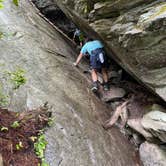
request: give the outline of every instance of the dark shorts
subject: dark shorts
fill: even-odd
[[[103,68],[108,68],[108,65],[106,56],[104,50],[101,48],[97,48],[99,49],[94,50],[91,52],[90,61],[90,66],[92,69],[96,69],[99,70]],[[104,62],[101,62],[101,60],[99,56],[102,52],[103,56],[103,58]]]

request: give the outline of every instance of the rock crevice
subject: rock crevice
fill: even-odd
[[[166,86],[155,86],[158,85],[164,85],[166,81],[166,76],[161,80],[157,79],[164,73],[165,73],[164,68],[166,63],[165,50],[166,39],[165,41],[166,30],[165,32],[166,5],[165,1],[161,0],[157,1],[151,0],[147,1],[137,0],[130,2],[122,0],[118,1],[105,1],[107,2],[95,1],[94,6],[90,11],[85,9],[88,1],[65,1],[53,0],[69,18],[85,32],[88,34],[86,35],[96,38],[100,38],[104,42],[107,49],[108,54],[120,65],[137,80],[152,91],[154,93],[161,97],[164,100],[166,100]],[[153,81],[149,81],[147,84],[147,77],[149,74],[153,76]],[[82,4],[79,9],[75,7],[80,3]],[[158,73],[153,72],[154,70],[158,70]]]

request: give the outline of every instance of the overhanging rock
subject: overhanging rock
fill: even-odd
[[[102,39],[106,46],[108,53],[113,52],[109,55],[129,73],[136,79],[156,94],[166,101],[166,48],[165,50],[166,42],[166,2],[163,0],[157,0],[159,1],[151,0],[147,1],[139,0],[132,0],[134,1],[125,0],[109,1],[103,2],[99,0],[93,2],[85,0],[53,0],[57,4],[69,18],[73,20],[77,25],[91,37],[99,37]]]

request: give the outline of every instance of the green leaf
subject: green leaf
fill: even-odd
[[[17,7],[19,4],[19,0],[13,0],[13,2]]]
[[[44,161],[43,160],[41,166],[50,166]]]
[[[22,142],[20,140],[19,145],[19,146],[23,148]]]
[[[8,96],[5,96],[3,93],[1,87],[0,89],[0,106],[6,106],[8,103]]]
[[[47,141],[46,141],[44,136],[42,133],[38,138],[37,142],[35,144],[34,142],[34,147],[36,155],[41,159],[42,159],[42,163],[41,166],[50,166],[45,162],[44,161],[44,151],[46,147],[47,143]]]
[[[20,150],[20,148],[19,144],[16,144],[16,149],[19,150]]]
[[[20,113],[18,111],[16,114],[16,117],[19,117]]]
[[[4,6],[0,1],[0,9],[3,9],[4,7]]]
[[[13,128],[16,128],[20,126],[19,122],[17,121],[13,122],[14,123],[10,126]]]
[[[3,126],[2,125],[1,131],[8,131],[8,128]]]
[[[24,147],[23,146],[23,145],[21,141],[17,144],[16,145],[16,149],[19,150]]]
[[[32,136],[30,138],[34,143],[35,141],[37,138],[38,137]]]
[[[48,126],[52,126],[54,122],[55,119],[51,117],[48,119]]]
[[[23,69],[19,68],[18,67],[15,71],[11,72],[7,72],[7,73],[10,78],[10,80],[13,85],[13,89],[17,90],[15,89],[17,89],[22,85],[26,83],[26,79],[24,75],[25,75],[25,71]]]

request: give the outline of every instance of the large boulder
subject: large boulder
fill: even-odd
[[[166,17],[166,4],[165,0],[157,0],[159,1],[151,0],[146,1],[142,0],[135,0],[131,1],[127,0],[106,1],[96,0],[91,1],[85,0],[53,0],[63,11],[67,16],[71,19],[84,31],[90,36],[96,38],[100,38],[104,42],[107,49],[108,54],[120,65],[136,79],[156,94],[166,101],[166,49],[165,51],[166,39],[165,37],[166,33],[166,23],[165,25]]]
[[[17,111],[25,109],[30,109],[38,107],[47,101],[51,106],[54,122],[51,128],[47,129],[46,135],[48,143],[46,151],[46,159],[50,166],[87,166],[91,165],[96,166],[106,165],[113,166],[125,166],[123,165],[131,166],[136,165],[133,156],[133,149],[127,142],[123,136],[117,130],[113,130],[110,132],[105,132],[100,123],[106,116],[105,111],[108,111],[106,107],[99,103],[97,98],[89,91],[88,85],[80,69],[75,68],[71,65],[75,58],[72,57],[75,53],[70,45],[70,42],[49,24],[38,15],[38,11],[34,9],[32,5],[26,0],[21,0],[18,8],[9,0],[4,1],[5,8],[0,11],[0,31],[4,34],[0,40],[0,69],[1,67],[0,73],[2,74],[2,71],[14,71],[18,66],[26,71],[26,77],[27,81],[25,85],[19,88],[8,93],[10,98],[9,107]],[[4,84],[4,89],[8,88],[8,84]],[[5,76],[0,74],[0,78]]]
[[[153,136],[152,134],[146,131],[143,127],[141,123],[141,119],[130,119],[127,121],[127,125],[135,131],[137,132],[146,138],[146,140],[152,140]]]
[[[141,119],[141,123],[144,128],[144,129],[153,135],[153,137],[157,138],[161,141],[165,143],[166,143],[166,112],[165,112],[160,111],[164,109],[162,109],[158,107],[159,108],[153,108],[154,110],[144,115],[142,121]]]
[[[165,166],[166,162],[166,148],[165,150],[163,146],[160,147],[157,145],[150,143],[146,142],[142,144],[141,145],[139,151],[140,157],[144,166]]]

